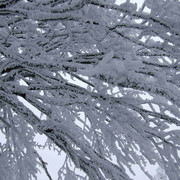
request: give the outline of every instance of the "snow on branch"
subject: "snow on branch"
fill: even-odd
[[[180,144],[179,140],[180,136],[180,44],[179,1],[174,0],[164,1],[145,0],[141,8],[137,10],[137,5],[129,0],[118,5],[115,0],[79,0],[75,1],[69,0],[47,0],[43,1],[37,0],[5,1],[0,2],[0,132],[4,136],[4,141],[0,142],[0,169],[3,179],[9,179],[14,175],[15,179],[37,179],[38,164],[44,169],[48,178],[53,179],[47,169],[46,164],[40,154],[34,153],[39,147],[35,139],[37,133],[44,134],[59,152],[64,151],[67,156],[63,166],[59,171],[59,179],[102,179],[126,180],[133,179],[136,174],[133,167],[137,166],[152,180],[154,175],[147,167],[151,164],[163,170],[154,177],[163,177],[175,180],[180,180]],[[81,169],[82,173],[78,173]]]

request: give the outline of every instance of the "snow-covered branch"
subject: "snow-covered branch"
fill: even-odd
[[[9,174],[14,175],[16,179],[27,179],[36,178],[38,159],[50,179],[52,179],[42,158],[35,153],[37,146],[33,139],[37,133],[46,135],[57,148],[64,151],[67,156],[65,164],[59,172],[60,179],[69,173],[75,179],[111,179],[120,180],[133,179],[133,165],[138,165],[147,176],[152,179],[152,174],[145,169],[148,163],[158,165],[170,180],[180,180],[180,170],[179,154],[180,146],[180,67],[180,45],[179,41],[180,33],[179,13],[180,5],[179,1],[174,0],[164,1],[145,0],[141,8],[137,10],[137,5],[132,3],[128,0],[124,3],[117,5],[114,0],[103,1],[99,0],[58,0],[54,1],[48,0],[19,0],[15,1],[0,1],[0,129],[6,140],[0,144],[0,158],[1,162],[0,169],[3,179],[10,179]],[[85,177],[70,168],[68,164],[69,160],[73,163],[75,167],[81,169],[87,176]],[[144,10],[149,7],[149,13]],[[127,173],[127,168],[132,174]]]

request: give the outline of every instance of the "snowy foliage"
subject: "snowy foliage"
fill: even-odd
[[[132,179],[128,171],[134,174],[132,166],[137,164],[150,179],[154,179],[146,169],[147,164],[157,164],[169,180],[180,180],[180,174],[180,50],[180,2],[176,0],[145,0],[141,8],[137,9],[137,5],[128,0],[124,3],[117,5],[114,0],[5,0],[0,2],[0,136],[5,138],[0,143],[0,172],[2,180],[8,180],[14,178],[15,180],[36,178],[39,164],[46,173],[48,178],[53,179],[47,169],[46,164],[36,150],[39,146],[34,139],[37,133],[46,135],[50,143],[54,144],[59,151],[64,151],[67,156],[63,166],[59,171],[59,179],[80,179],[101,180],[105,179],[120,180],[127,180]],[[76,172],[77,168],[82,170],[86,176]],[[73,164],[75,168],[71,168],[69,162]],[[150,9],[149,13],[144,9]]]
[[[158,168],[157,170],[157,174],[155,175],[153,180],[167,180],[167,177],[163,169],[162,168]]]

